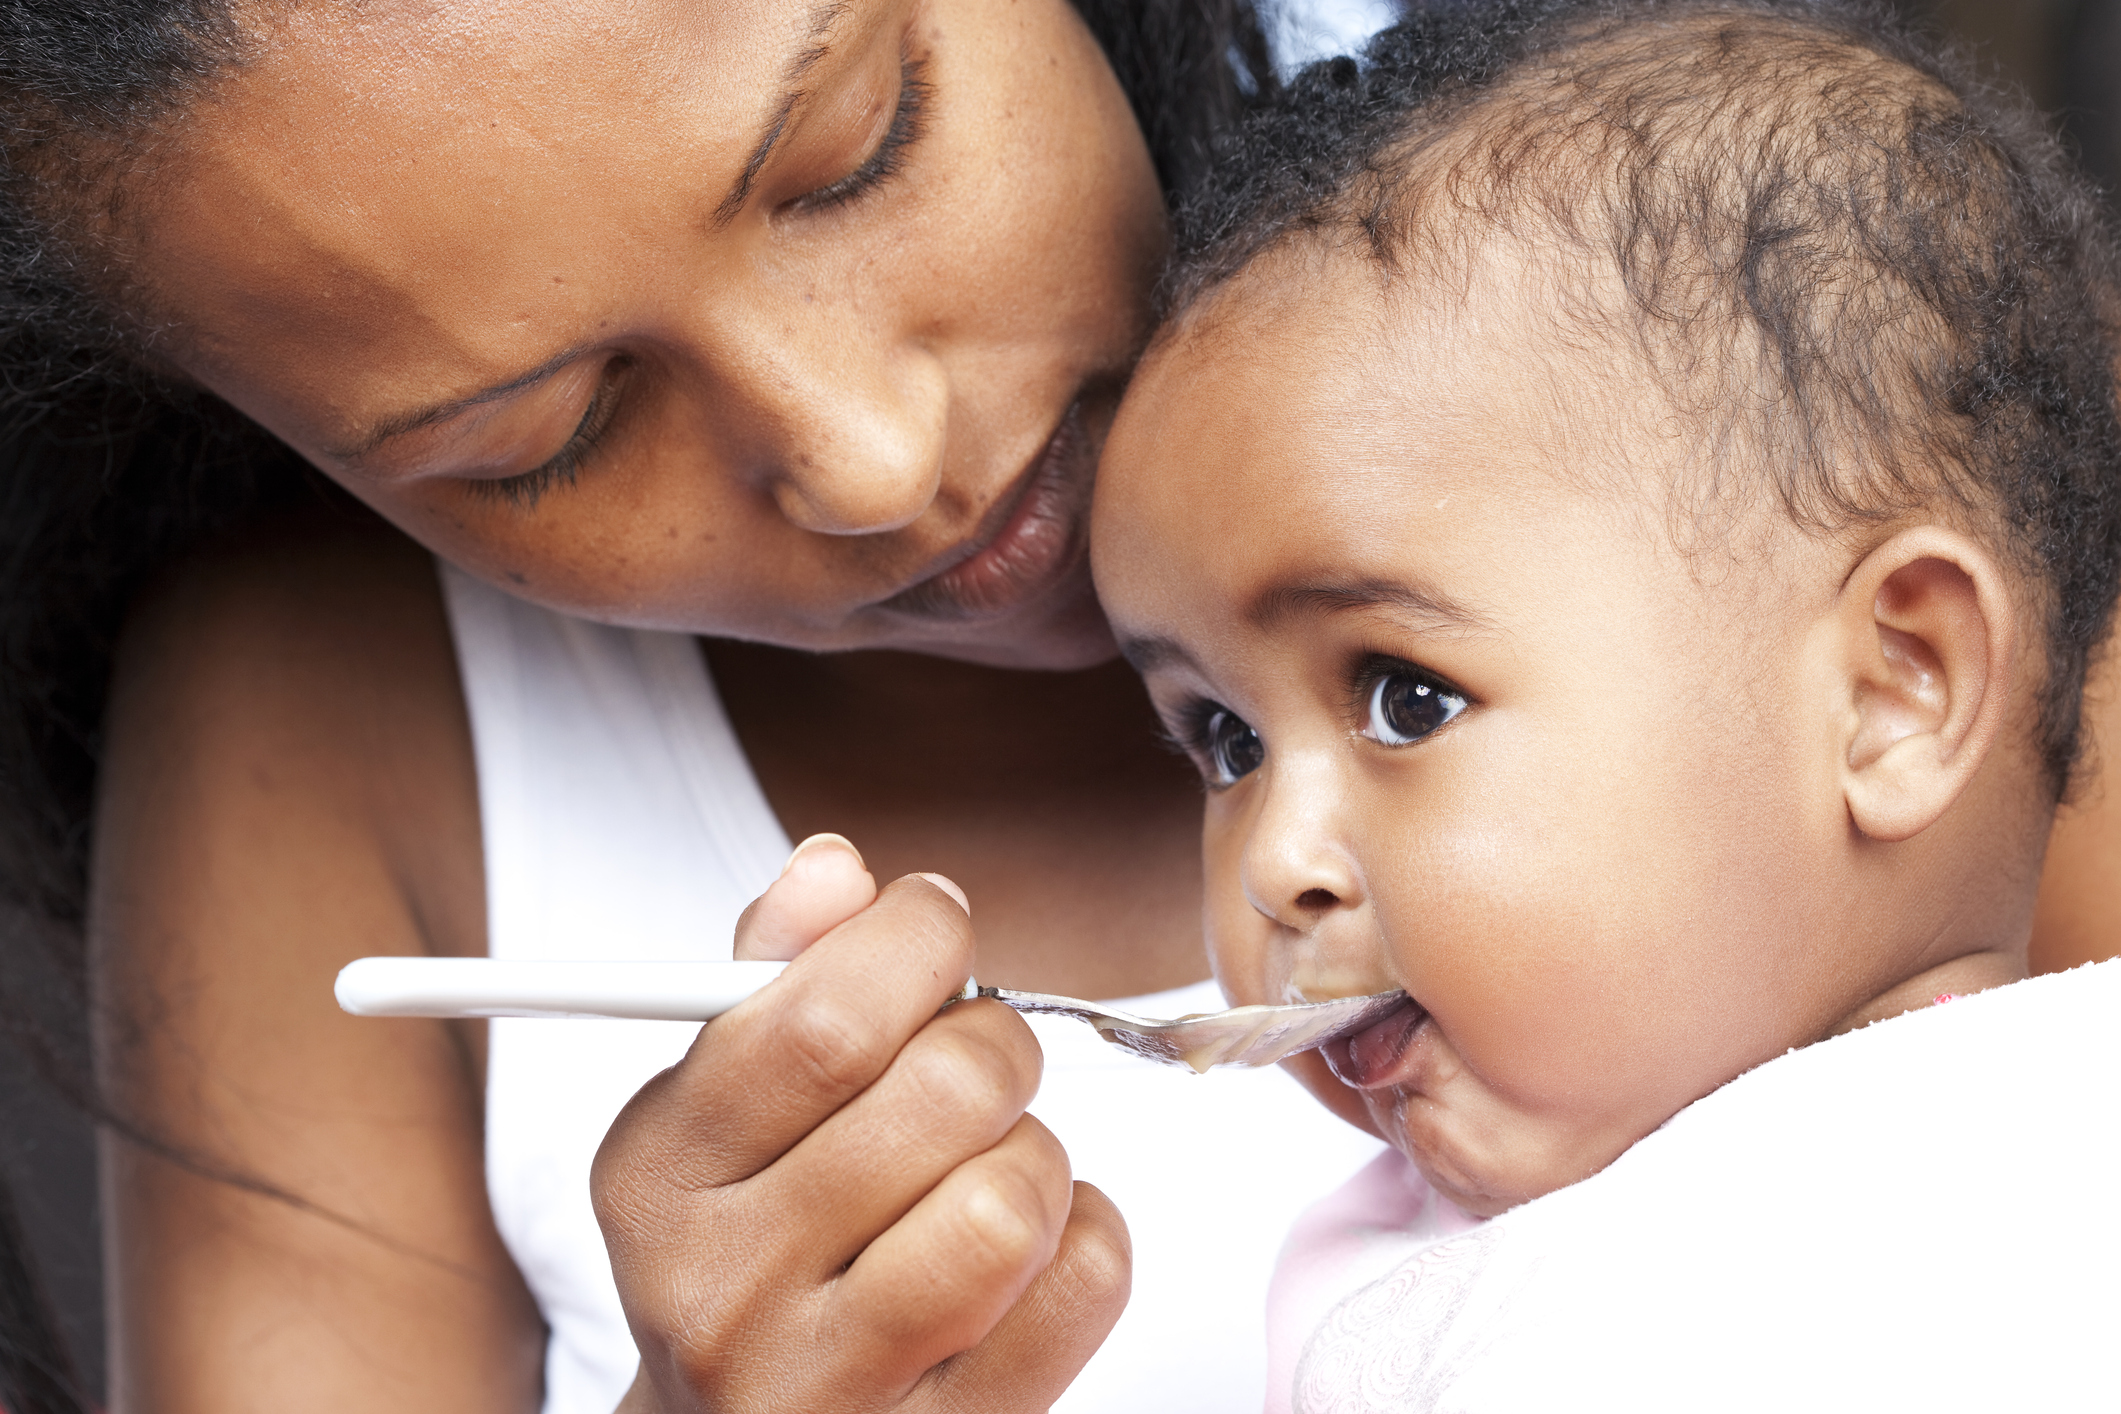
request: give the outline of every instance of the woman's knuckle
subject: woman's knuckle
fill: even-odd
[[[874,1021],[858,1006],[828,992],[805,997],[791,1009],[781,1030],[790,1060],[819,1088],[832,1094],[848,1094],[867,1086],[890,1059],[886,1039]]]
[[[1071,1246],[1068,1265],[1070,1279],[1085,1297],[1099,1297],[1126,1293],[1131,1285],[1132,1259],[1131,1244],[1123,1227],[1095,1226],[1081,1231]]]
[[[957,1222],[962,1253],[995,1273],[1018,1272],[1052,1245],[1047,1205],[1022,1177],[1007,1170],[991,1171],[967,1186],[958,1203]]]
[[[933,883],[918,876],[906,876],[888,887],[881,909],[887,916],[903,947],[923,953],[930,965],[949,966],[961,961],[968,965],[973,953],[975,936],[969,918],[961,907]]]
[[[1008,1072],[1006,1060],[978,1036],[955,1030],[929,1038],[903,1055],[902,1062],[910,1086],[929,1111],[963,1119],[984,1120],[998,1113],[1022,1109],[1018,1084]]]

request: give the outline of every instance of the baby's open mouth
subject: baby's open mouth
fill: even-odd
[[[1335,1076],[1353,1088],[1368,1089],[1390,1084],[1397,1080],[1401,1062],[1429,1013],[1410,997],[1401,1008],[1352,1036],[1320,1048]]]

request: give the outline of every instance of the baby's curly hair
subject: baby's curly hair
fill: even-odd
[[[2025,105],[1880,8],[1830,0],[1508,0],[1417,12],[1354,59],[1314,65],[1229,142],[1214,180],[1183,205],[1163,313],[1176,322],[1263,255],[1305,241],[1357,252],[1392,286],[1448,278],[1491,233],[1600,277],[1623,298],[1574,300],[1554,316],[1624,336],[1701,436],[1683,501],[1697,513],[1770,496],[1802,527],[1829,534],[1945,509],[1997,543],[2033,590],[2047,633],[2046,675],[2035,742],[2056,798],[2066,796],[2080,752],[2080,706],[2088,662],[2105,635],[2121,570],[2121,422],[2116,409],[2117,262],[2096,194]]]

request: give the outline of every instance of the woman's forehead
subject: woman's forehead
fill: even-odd
[[[450,0],[386,0],[382,4],[279,5],[247,24],[241,75],[276,80],[295,74],[327,91],[403,100],[425,76],[446,77],[459,86],[425,95],[438,107],[541,89],[554,74],[588,88],[630,88],[637,100],[652,100],[654,71],[669,64],[711,64],[727,72],[735,88],[751,88],[805,50],[860,22],[871,0],[736,0],[706,6],[675,0]],[[626,59],[632,67],[607,68],[613,58]]]
[[[681,140],[698,160],[730,165],[732,179],[835,50],[857,42],[900,5],[880,0],[821,6],[814,0],[742,0],[730,5],[694,5],[672,0],[576,0],[560,5],[301,6],[253,36],[250,55],[177,125],[168,145],[179,180],[234,185],[279,217],[313,206],[332,229],[389,207],[438,171],[462,186],[458,205],[476,205],[526,185],[545,167],[566,168],[581,185],[638,178]]]
[[[166,319],[179,361],[212,383],[216,366],[255,362],[259,351],[285,345],[315,366],[281,391],[290,409],[329,418],[345,368],[389,366],[421,389],[462,380],[466,368],[504,367],[549,356],[553,328],[595,329],[605,289],[624,278],[630,259],[670,231],[698,226],[743,180],[796,94],[903,7],[887,0],[820,7],[814,0],[747,0],[711,7],[663,0],[573,0],[573,4],[298,6],[255,34],[252,56],[176,127],[162,178],[144,198],[131,252],[139,281]]]

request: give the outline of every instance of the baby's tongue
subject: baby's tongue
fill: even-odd
[[[1342,1042],[1321,1049],[1330,1067],[1343,1083],[1355,1088],[1369,1088],[1390,1083],[1391,1078],[1427,1012],[1411,1000],[1406,1005],[1377,1023]]]

